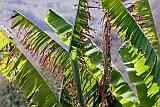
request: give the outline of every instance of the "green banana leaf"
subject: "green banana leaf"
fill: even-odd
[[[71,24],[65,20],[60,16],[50,9],[47,11],[47,14],[44,19],[44,21],[58,34],[56,35],[60,35],[59,36],[64,42],[68,47],[70,43],[70,36],[72,28],[72,24]]]
[[[91,99],[95,96],[92,95],[92,93],[88,94],[89,93],[87,92],[92,92],[92,88],[96,85],[99,78],[101,74],[101,70],[95,67],[89,62],[89,58],[85,58],[84,56],[84,52],[88,50],[84,47],[87,46],[92,46],[85,42],[89,40],[86,35],[90,35],[89,30],[93,29],[87,24],[88,20],[91,16],[89,16],[89,14],[86,8],[85,9],[86,3],[87,2],[83,0],[79,0],[76,16],[75,20],[71,34],[71,38],[69,48],[69,53],[70,51],[72,56],[72,52],[76,51],[77,53],[77,57],[78,61],[83,68],[81,69],[80,70],[79,76],[77,75],[72,75],[74,76],[72,77],[77,79],[81,77],[82,85],[82,91],[85,97],[85,101],[87,100],[86,104],[87,106],[89,102],[91,105],[93,101],[95,105],[95,103],[96,101],[89,100]],[[79,96],[77,97],[81,96],[81,100],[83,97],[83,96],[80,90],[81,88],[80,89],[76,88],[76,90]],[[75,74],[74,71],[75,73],[74,67],[76,66],[72,66],[73,74]],[[79,81],[75,82],[75,86],[77,86],[80,84],[77,84],[78,82]],[[95,76],[96,73],[100,75]],[[92,70],[99,70],[95,72],[96,71],[92,72],[94,71]],[[78,64],[77,62],[77,66],[79,66]],[[97,96],[99,95],[94,94]],[[84,106],[83,104],[80,105]],[[79,102],[81,102],[80,99]],[[73,62],[72,60],[71,62]],[[93,67],[94,69],[92,69]],[[86,96],[85,94],[86,92]],[[98,103],[100,102],[96,102]],[[96,104],[98,105],[100,104]]]
[[[12,29],[16,27],[18,27],[18,31],[17,36],[22,36],[22,38],[21,42],[25,47],[31,54],[33,56],[40,56],[40,63],[42,67],[50,66],[49,67],[50,73],[53,73],[53,76],[57,79],[61,78],[64,74],[66,77],[69,76],[66,80],[73,84],[69,84],[70,85],[74,84],[73,83],[73,75],[71,71],[72,71],[70,67],[71,67],[69,53],[64,49],[50,37],[46,34],[40,29],[35,25],[19,13],[17,12],[15,12],[12,17],[13,21],[13,22],[11,26]],[[87,69],[85,69],[84,65],[81,64],[80,67],[81,73],[82,71],[86,74],[81,74],[84,75],[82,79],[83,89],[83,93],[85,96],[88,92],[92,92],[90,91],[98,79],[99,75],[101,75],[101,73],[99,69],[98,69],[93,65],[91,65],[90,60],[89,60],[86,58],[84,58],[85,62],[87,62],[90,69],[90,71],[89,73]],[[70,92],[68,92],[64,94],[66,95],[72,93]],[[72,100],[67,99],[70,103],[71,101],[74,102]],[[73,99],[75,103],[75,101],[77,99]],[[95,74],[91,75],[93,71],[93,73]],[[89,95],[87,95],[87,100]],[[72,96],[72,98],[76,98],[73,96]],[[73,85],[71,88],[74,87]],[[24,36],[23,34],[24,32]]]
[[[129,43],[128,46],[129,52],[133,52],[132,58],[137,53],[141,55],[141,56],[137,58],[135,62],[134,67],[136,69],[138,76],[141,76],[146,84],[148,89],[147,91],[148,91],[147,95],[151,97],[154,97],[155,94],[159,99],[158,95],[159,91],[154,91],[153,88],[157,87],[156,88],[159,90],[159,87],[158,87],[160,83],[158,77],[159,79],[159,70],[160,72],[159,66],[160,62],[158,57],[155,52],[153,47],[143,32],[134,19],[123,5],[119,0],[111,0],[113,1],[102,0],[102,6],[103,6],[105,11],[108,12],[110,19],[113,24],[114,28],[119,28],[118,33],[120,38],[121,36],[123,41],[128,41],[129,39]]]
[[[129,35],[133,35],[131,36],[132,46],[133,44],[137,47],[135,48],[139,47],[137,48],[142,48],[142,52],[147,51],[145,54],[145,57],[149,57],[147,58],[150,59],[150,63],[149,63],[144,60],[144,56],[141,60],[142,62],[142,60],[151,67],[152,69],[154,65],[154,69],[156,69],[157,72],[158,70],[158,68],[159,62],[154,51],[153,52],[152,51],[152,47],[149,42],[146,38],[143,37],[145,37],[144,34],[135,22],[132,17],[131,18],[129,14],[126,10],[123,5],[118,2],[120,1],[116,1],[112,0],[114,1],[107,1],[110,2],[106,7],[108,6],[108,8],[109,12],[107,11],[109,13],[111,13],[111,17],[113,20],[111,21],[115,22],[114,25],[117,26],[122,26],[119,31],[120,36],[122,36],[123,36],[123,39],[124,40],[126,40],[130,38]],[[120,7],[123,11],[119,12],[114,12],[114,8],[112,7],[111,6],[115,6],[116,9],[115,10]],[[152,58],[156,60],[156,62],[153,66],[153,63],[151,63],[151,60]],[[136,48],[136,52],[135,50],[134,54],[139,51]],[[149,69],[150,68],[149,67],[145,66],[146,69],[143,70]],[[138,38],[139,33],[141,36]],[[118,19],[123,19],[123,21],[122,21]],[[142,40],[144,42],[139,42]],[[142,71],[142,75],[143,73],[145,71]],[[152,55],[151,55],[150,51],[151,52],[152,52]],[[156,73],[151,73],[154,74],[156,75]],[[134,32],[138,32],[137,34]],[[149,93],[151,94],[151,90]],[[122,35],[128,35],[126,36],[125,36]],[[106,2],[104,2],[104,3],[108,3]],[[146,43],[146,44],[144,43],[145,41]],[[126,20],[129,19],[128,21]],[[157,85],[152,85],[155,86]],[[103,1],[102,3],[103,5]],[[89,55],[91,55],[90,53]],[[109,6],[110,5],[110,8]],[[113,13],[115,14],[112,14]],[[127,26],[128,25],[130,26]]]
[[[150,6],[148,0],[133,0],[135,1],[131,4],[134,6],[133,11],[134,12],[136,12],[136,14],[134,14],[134,16],[136,20],[141,27],[142,29],[145,33],[148,39],[154,48],[155,51],[160,58],[160,46],[158,38],[158,36],[154,22],[153,15],[152,17],[152,12],[150,8]]]
[[[16,12],[13,16],[13,22],[11,27],[12,29],[18,26],[19,26],[19,28],[17,36],[24,36],[19,34],[23,33],[20,31],[25,31],[24,37],[21,41],[21,42],[32,55],[35,56],[33,55],[41,56],[40,60],[40,64],[44,67],[49,63],[50,73],[56,72],[55,68],[57,68],[59,70],[56,74],[54,73],[53,76],[60,76],[57,74],[63,74],[63,71],[67,70],[65,74],[68,75],[72,75],[71,73],[70,64],[70,60],[68,52],[65,50],[42,31],[35,25],[20,14]],[[86,88],[93,84],[94,86],[94,82],[93,83],[91,77],[94,75],[89,75],[89,72],[85,74],[83,78],[83,85],[87,87],[83,87],[85,92],[85,95],[90,88]],[[94,66],[89,68],[93,68],[94,71],[97,76],[100,73],[96,74],[96,72],[100,70],[97,69],[96,70]],[[73,79],[72,76],[71,76],[70,81],[74,80]],[[93,78],[94,81],[97,80],[98,82],[98,79]],[[80,70],[85,72],[84,68]],[[91,80],[89,81],[85,80],[87,79]],[[91,84],[89,85],[85,85],[86,84]]]
[[[69,68],[70,66],[70,64],[69,53],[60,45],[44,32],[30,21],[19,13],[14,11],[14,15],[10,18],[13,19],[11,27],[13,30],[16,26],[18,28],[17,35],[18,37],[22,36],[22,38],[20,42],[25,48],[28,52],[29,51],[32,56],[36,57],[40,57],[39,64],[43,67],[49,67],[49,71],[53,76],[56,79],[61,80],[62,77],[65,70]]]
[[[121,103],[123,104],[123,101],[124,103],[133,101],[132,103],[129,103],[134,105],[133,102],[135,103],[135,101],[138,105],[138,102],[136,102],[137,100],[137,98],[129,86],[127,82],[125,82],[125,86],[124,86],[121,84],[117,85],[118,81],[114,81],[114,80],[116,78],[118,80],[120,81],[120,84],[122,79],[124,81],[122,82],[123,84],[125,80],[126,81],[122,76],[118,70],[117,69],[113,71],[115,74],[119,74],[120,78],[119,76],[119,80],[117,77],[117,75],[114,79],[114,76],[111,78],[113,78],[112,80],[113,82],[111,83],[115,83],[112,85],[115,87],[114,90],[111,91],[113,91],[117,89],[120,90],[121,88],[118,87],[122,87],[122,91],[123,90],[125,90],[131,93],[132,93],[132,94],[134,98],[133,98],[134,100],[128,98],[131,96],[123,96],[123,95],[125,91],[120,93],[119,92],[120,96],[125,97],[125,99],[126,100],[126,101],[123,100]],[[61,28],[61,24],[59,24],[58,25],[58,21],[60,23],[61,20],[64,20],[62,17],[56,15],[59,15],[54,12],[50,10],[49,11],[48,13],[47,11],[47,16],[45,18],[45,23],[46,21],[48,25],[49,23],[49,27],[50,25],[53,29],[54,30],[57,32],[58,32],[58,28]],[[89,50],[88,48],[88,50],[85,54],[85,55],[90,56],[92,57],[89,60],[99,68],[102,69],[100,68],[101,58],[102,54],[99,48],[93,43],[94,44],[93,48],[91,45]],[[63,27],[65,28],[67,28],[67,26],[68,26],[67,23],[69,22],[64,21],[62,21],[63,23]],[[59,17],[63,19],[55,20],[51,20],[51,17]],[[66,35],[59,35],[62,40],[64,40],[62,39],[68,36]],[[66,100],[69,97],[71,96],[69,96],[67,97],[66,95]],[[64,25],[67,25],[66,27],[64,27]],[[64,24],[64,22],[66,22],[66,24]],[[126,99],[130,99],[128,100],[127,101]],[[56,26],[53,25],[57,24],[56,25]],[[65,33],[60,33],[63,34]],[[96,84],[95,87],[97,86]],[[116,92],[118,92],[117,90]]]
[[[29,106],[30,104],[32,105],[34,104],[39,107],[49,107],[53,106],[58,107],[62,107],[61,103],[58,100],[55,95],[49,87],[42,77],[30,62],[24,55],[15,45],[15,43],[11,43],[9,44],[10,49],[5,48],[6,52],[8,49],[8,53],[11,53],[3,56],[1,61],[0,62],[0,68],[3,74],[3,76],[6,76],[6,78],[15,84],[19,89],[19,91],[23,92],[27,97],[29,102]],[[5,35],[4,34],[4,38],[1,38],[0,39],[1,40],[5,38],[7,39],[9,38]],[[11,41],[10,39],[9,41]]]
[[[111,91],[121,104],[125,107],[138,107],[140,104],[139,100],[136,96],[132,89],[131,89],[129,85],[118,70],[115,66],[113,66],[111,82]]]
[[[120,57],[126,66],[127,68],[126,70],[129,76],[130,80],[136,87],[138,97],[140,101],[141,107],[148,107],[146,106],[151,107],[155,102],[156,101],[152,98],[149,98],[148,94],[147,96],[147,89],[148,91],[147,87],[144,82],[142,77],[138,76],[136,71],[134,67],[134,59],[135,61],[138,56],[138,54],[137,54],[133,57],[132,58],[133,53],[131,52],[130,54],[129,51],[127,48],[127,43],[129,42],[124,42],[120,48],[118,52],[119,52]]]
[[[101,54],[96,55],[99,51],[98,47],[94,45],[93,47],[91,43],[87,38],[86,42],[90,45],[86,47],[88,51],[85,51],[87,56],[91,55],[93,57],[90,59],[85,56],[84,58],[85,62],[89,65],[89,68],[93,68],[89,71],[91,71],[91,73],[87,71],[88,72],[83,72],[81,71],[85,71],[85,67],[82,65],[79,66],[83,68],[84,69],[80,69],[80,70],[83,80],[82,80],[84,96],[89,97],[87,98],[91,97],[87,94],[93,94],[97,92],[94,88],[94,85],[96,88],[97,84],[98,78],[100,78],[101,73],[100,72],[99,66],[101,61]],[[12,28],[16,27],[16,26],[20,25],[19,30],[23,30],[20,28],[27,28],[32,30],[29,32],[25,33],[29,36],[31,36],[32,37],[28,39],[27,36],[23,39],[22,44],[23,42],[25,46],[27,41],[27,44],[28,42],[30,48],[26,47],[29,51],[35,49],[36,49],[36,53],[38,55],[37,53],[41,53],[43,55],[42,59],[45,58],[43,54],[43,53],[48,52],[44,50],[51,45],[48,45],[53,43],[55,47],[54,47],[56,50],[56,46],[59,47],[61,47],[57,44],[52,39],[48,39],[50,40],[48,44],[46,45],[48,46],[43,45],[43,44],[41,45],[40,39],[42,34],[42,38],[50,38],[43,32],[38,33],[38,32],[40,29],[37,30],[37,33],[35,32],[37,28],[37,27],[35,28],[34,27],[33,23],[30,22],[24,17],[18,13],[15,13],[14,19],[13,21]],[[67,66],[69,68],[65,73],[65,75],[70,76],[70,77],[67,81],[73,81],[73,79],[71,75],[71,70],[69,67],[70,63],[68,64],[67,62],[69,58],[67,53],[62,57],[64,57],[66,62],[65,64],[62,60],[58,60],[57,62],[57,58],[59,58],[62,56],[57,56],[55,60],[56,60],[57,63],[56,63],[58,66],[58,61],[61,61],[62,64]],[[84,43],[78,44],[77,44],[79,39],[79,38],[77,36],[77,32],[75,31],[78,31],[79,30],[74,31],[75,35],[75,38],[73,38],[74,42],[72,42],[77,49],[79,49],[79,47],[83,49],[85,44]],[[92,78],[94,79],[89,81],[91,83],[87,83],[86,80]],[[125,100],[124,103],[128,102],[132,102],[130,100]],[[49,53],[46,59],[50,56],[52,52],[49,52]],[[53,61],[54,57],[50,57],[52,58],[48,61]],[[44,61],[42,64],[44,67],[44,62],[48,62],[45,60],[42,61]],[[67,51],[62,49],[61,53]],[[129,85],[127,83],[126,86],[130,89]],[[80,18],[84,15],[80,15],[78,17]],[[128,90],[132,93],[134,92],[132,90]],[[127,97],[129,98],[129,96],[125,96],[123,96],[127,99]],[[123,79],[122,75],[119,79]],[[40,45],[36,46],[37,42]],[[92,63],[96,64],[96,66],[95,67]],[[123,87],[123,85],[121,86],[115,86],[118,87]],[[136,100],[136,97],[133,93],[133,95]],[[49,48],[49,50],[52,50],[53,46],[52,48]],[[93,105],[91,100],[91,102],[88,102]],[[78,18],[77,17],[78,22],[82,22],[78,20]],[[45,40],[42,39],[45,44]],[[123,94],[119,95],[121,96],[125,95]],[[60,48],[58,51],[57,49],[58,53],[61,48]],[[30,25],[32,27],[27,27]],[[92,30],[94,30],[90,28],[90,27],[88,28]],[[79,12],[83,12],[83,9],[82,11]],[[32,29],[30,28],[34,28],[35,29]],[[79,27],[78,25],[77,29]],[[20,33],[21,32],[17,33],[20,34]],[[60,55],[62,54],[60,53],[59,53]],[[87,78],[87,79],[85,78],[86,76]],[[31,35],[34,34],[36,35]],[[74,39],[77,38],[78,38],[78,39]],[[73,43],[75,42],[76,44]],[[75,49],[74,46],[73,48]],[[95,75],[90,75],[93,74]],[[94,77],[95,77],[97,78],[93,78]],[[79,33],[81,33],[80,31]],[[116,72],[115,70],[114,72]],[[70,82],[72,83],[74,82]],[[88,88],[89,86],[89,90]],[[24,19],[21,19],[22,18]],[[44,49],[43,48],[44,46]],[[93,81],[95,82],[92,82]],[[83,87],[84,86],[86,87]],[[93,91],[95,92],[92,92]],[[122,103],[123,105],[123,102]]]

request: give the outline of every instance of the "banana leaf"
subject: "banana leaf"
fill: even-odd
[[[153,47],[149,41],[144,33],[131,15],[119,0],[111,0],[113,1],[102,0],[102,6],[103,6],[105,11],[109,14],[109,16],[114,28],[118,28],[118,31],[119,37],[122,37],[122,40],[125,41],[129,41],[127,48],[131,54],[131,52],[133,53],[132,56],[133,58],[136,54],[140,54],[139,55],[135,60],[134,58],[135,64],[134,62],[134,67],[137,72],[137,75],[142,77],[148,89],[147,91],[147,95],[151,98],[155,96],[157,96],[157,100],[159,98],[158,93],[159,95],[159,85],[160,83],[158,77],[159,79],[159,70],[160,72],[159,66],[160,62],[158,57]],[[155,88],[157,88],[157,90],[152,90]]]
[[[134,103],[136,102],[138,104],[137,98],[133,91],[131,89],[126,81],[117,69],[113,71],[113,73],[118,74],[119,74],[120,77],[118,79],[117,77],[115,74],[113,77],[114,79],[114,76],[116,76],[116,79],[121,80],[122,78],[124,82],[125,80],[125,85],[126,83],[125,87],[121,84],[117,85],[116,83],[118,83],[118,81],[114,81],[114,80],[113,78],[112,80],[113,82],[110,83],[114,85],[111,86],[115,87],[113,91],[112,89],[112,92],[114,92],[114,90],[119,89],[120,90],[119,86],[120,88],[121,86],[123,90],[123,86],[126,91],[129,90],[128,92],[133,93],[129,95],[133,95],[134,99],[133,101],[132,99],[126,100],[127,99],[131,96],[123,96],[123,93],[119,93],[117,94],[123,97],[124,97],[126,98],[122,101],[127,102],[131,102],[129,103],[135,106]],[[96,65],[97,67],[101,69],[100,67],[101,59],[102,54],[100,49],[93,43],[94,44],[93,48],[91,45],[88,49],[89,49],[85,54],[85,55],[90,56],[91,56],[90,61],[91,63]],[[60,17],[58,14],[50,10],[48,10],[47,15],[45,18],[45,22],[51,26],[51,28],[57,32],[59,32],[58,29],[59,28],[61,28],[61,24],[58,24],[58,22],[61,23],[60,21],[63,20],[66,20],[61,17],[62,19],[56,20],[51,20],[51,17]],[[59,35],[60,38],[65,41],[63,38],[65,38],[68,36],[66,35]],[[66,24],[64,24],[63,25],[64,28],[67,28],[68,24],[67,23],[69,22],[63,21],[62,21],[63,23],[66,22]],[[94,87],[92,91],[95,90]],[[67,97],[66,95],[66,100],[69,96]],[[64,34],[65,30],[63,33],[60,34]],[[64,25],[66,25],[66,27],[64,27]],[[134,102],[129,101],[131,100]],[[124,104],[123,102],[120,103]],[[97,87],[97,85],[94,86]],[[55,25],[56,23],[56,27]],[[127,101],[124,101],[125,100]]]
[[[39,73],[31,63],[25,56],[17,47],[13,41],[8,44],[10,49],[6,48],[1,49],[6,51],[10,54],[2,56],[2,60],[0,62],[0,68],[4,77],[5,75],[6,77],[9,81],[14,83],[17,88],[18,86],[19,91],[23,92],[27,97],[30,106],[31,105],[35,105],[41,107],[49,107],[53,106],[58,107],[62,107],[61,103],[60,103],[55,95]],[[4,33],[4,38],[0,38],[0,40],[4,39],[9,39]],[[9,41],[11,41],[10,39]]]

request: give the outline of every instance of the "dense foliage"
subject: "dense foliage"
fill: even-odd
[[[120,107],[153,107],[151,106],[158,107],[160,104],[159,92],[160,92],[159,84],[160,84],[159,78],[160,74],[160,62],[159,58],[160,54],[160,47],[153,19],[148,0],[136,0],[127,7],[124,6],[126,0],[104,0],[90,1],[95,3],[95,5],[91,7],[87,0],[79,0],[79,3],[74,5],[77,6],[77,11],[74,24],[72,25],[52,10],[49,9],[44,20],[57,34],[69,48],[65,49],[52,38],[25,17],[15,10],[13,10],[13,14],[11,18],[6,21],[12,20],[11,30],[14,29],[18,29],[16,35],[17,37],[21,39],[20,42],[31,55],[34,59],[36,57],[42,67],[47,67],[49,72],[56,81],[61,81],[61,85],[58,98],[55,94],[54,90],[51,89],[46,81],[37,69],[27,57],[23,49],[19,48],[14,41],[13,37],[8,37],[4,32],[0,32],[1,37],[0,41],[0,50],[3,55],[0,66],[3,74],[7,79],[15,84],[21,92],[25,94],[30,105],[35,105],[39,107],[49,107],[53,106],[57,107],[78,106],[85,107],[83,106]],[[111,60],[111,44],[112,40],[110,35],[111,29],[115,29],[116,27],[118,37],[122,39],[123,44],[119,49],[119,55],[126,66],[126,70],[132,83],[136,86],[137,93],[133,92],[129,85],[120,73],[112,63]],[[97,29],[92,28],[89,23],[94,19],[90,12],[90,8],[98,9],[103,12],[104,16],[100,19],[99,23],[103,25],[103,35],[101,47],[96,46],[92,40],[94,33],[96,33]]]

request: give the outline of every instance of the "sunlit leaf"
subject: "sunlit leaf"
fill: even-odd
[[[133,0],[135,1],[131,4],[134,5],[133,12],[133,13],[136,12],[136,14],[134,14],[134,16],[137,22],[141,27],[143,31],[144,31],[150,42],[154,48],[155,51],[160,58],[160,47],[159,43],[158,36],[154,22],[153,15],[152,17],[152,12],[150,7],[149,2],[148,0]]]
[[[3,31],[0,30],[0,50],[9,43],[10,43],[10,40]]]
[[[4,56],[3,55],[2,60],[0,63],[1,66],[0,67],[3,73],[3,77],[4,76],[12,82],[19,85],[16,86],[20,89],[18,90],[22,92],[27,96],[29,102],[31,103],[33,102],[36,106],[43,107],[50,107],[54,105],[56,107],[61,107],[61,103],[58,100],[55,95],[49,87],[42,77],[30,62],[21,52],[15,45],[9,52],[10,53],[8,56]],[[11,44],[10,47],[14,45],[12,44]],[[16,51],[13,51],[14,50]]]
[[[153,87],[153,86],[155,82],[158,86],[160,84],[158,80],[159,76],[159,59],[153,47],[147,38],[144,33],[131,15],[124,6],[119,0],[111,0],[113,1],[102,0],[102,6],[103,6],[105,11],[109,14],[110,19],[112,23],[115,28],[118,28],[118,31],[119,37],[122,37],[122,40],[125,41],[129,41],[126,51],[128,48],[129,53],[133,53],[132,54],[131,58],[136,56],[138,58],[134,58],[135,63],[134,66],[135,70],[137,71],[137,75],[141,76],[146,85],[148,89],[148,93],[153,94],[149,97],[156,95],[158,96],[159,98],[158,93],[160,93],[155,91],[155,93],[151,92],[150,88]],[[137,54],[139,55],[141,56],[137,56],[137,55]]]

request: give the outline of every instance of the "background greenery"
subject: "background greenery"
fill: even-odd
[[[3,79],[0,83],[0,97],[1,95],[0,100],[0,106],[3,107],[24,107],[25,105],[28,106],[26,105],[27,101],[26,96],[22,93],[18,92],[18,91],[14,86],[13,88],[13,84],[9,83],[8,80]]]

